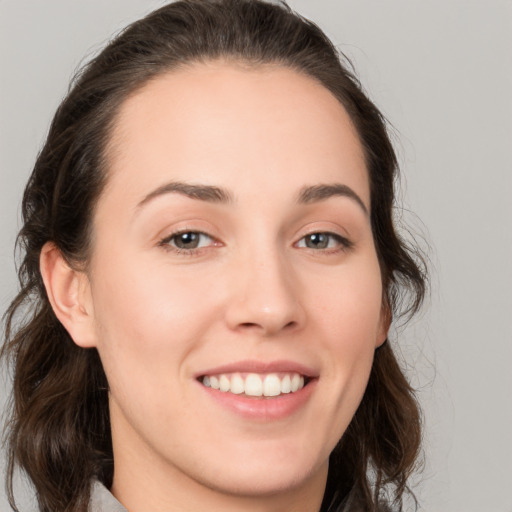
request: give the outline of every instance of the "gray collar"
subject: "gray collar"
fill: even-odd
[[[91,493],[88,512],[128,512],[115,498],[104,485],[97,481],[94,481],[91,488]]]

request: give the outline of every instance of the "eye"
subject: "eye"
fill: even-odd
[[[304,237],[297,243],[297,247],[301,247],[320,250],[342,248],[348,248],[352,245],[350,241],[339,235],[327,232],[318,232],[309,234]]]
[[[181,231],[183,232],[175,233],[163,239],[160,243],[161,246],[169,246],[178,250],[179,251],[189,251],[202,248],[210,245],[213,243],[213,239],[208,235],[204,233],[196,231]]]

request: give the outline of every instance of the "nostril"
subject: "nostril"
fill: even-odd
[[[226,321],[231,330],[242,332],[260,332],[266,336],[275,334],[284,330],[289,333],[300,327],[303,322],[305,315],[301,305],[296,301],[291,298],[284,300],[270,290],[267,290],[267,295],[261,297],[256,293],[252,295],[244,296],[242,300],[236,300],[236,297],[231,301],[226,309]],[[270,293],[270,297],[266,296]]]
[[[260,328],[260,325],[256,323],[245,322],[245,323],[240,324],[241,327],[246,328]]]
[[[272,325],[268,322],[262,322],[261,324],[256,322],[244,322],[239,324],[239,328],[243,330],[258,330],[265,331],[265,333],[269,334],[276,331],[283,330],[289,331],[294,329],[299,324],[295,321],[291,321],[280,327],[276,325]]]

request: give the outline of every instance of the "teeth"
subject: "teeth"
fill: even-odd
[[[274,374],[269,374],[264,378],[263,385],[263,396],[278,396],[281,392],[281,382],[278,376]]]
[[[286,375],[281,381],[281,392],[286,394],[291,392],[291,379],[289,375]]]
[[[230,381],[226,375],[221,375],[219,379],[219,386],[220,391],[226,392],[229,391],[230,387]]]
[[[298,374],[294,374],[291,380],[291,392],[294,392],[298,390],[300,386],[300,377]]]
[[[245,394],[251,396],[263,396],[263,384],[261,379],[259,375],[255,374],[249,374],[245,380]]]
[[[210,379],[210,387],[214,389],[219,389],[220,387],[218,378],[214,376],[211,376]],[[203,383],[204,385],[204,380]]]
[[[234,375],[231,379],[230,392],[235,394],[239,394],[244,393],[245,389],[244,381],[240,375]]]
[[[304,387],[304,376],[294,373],[281,374],[281,376],[274,373],[264,375],[252,373],[246,374],[245,377],[238,373],[233,374],[225,374],[204,376],[202,382],[204,386],[219,390],[223,392],[230,392],[234,394],[243,394],[256,397],[273,397],[298,391]]]

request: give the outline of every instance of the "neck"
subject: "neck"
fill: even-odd
[[[134,482],[119,478],[116,473],[111,493],[131,512],[144,512],[148,510],[155,512],[187,512],[207,510],[211,512],[255,512],[318,512],[322,503],[323,493],[314,492],[316,486],[303,486],[297,489],[292,489],[270,495],[243,495],[227,494],[215,489],[209,489],[190,482],[186,485],[175,486],[172,482],[162,488],[157,482],[141,481],[137,478]],[[309,491],[309,487],[313,487],[313,492]]]

